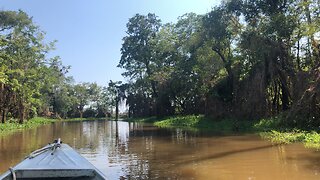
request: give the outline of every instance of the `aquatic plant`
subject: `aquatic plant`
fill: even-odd
[[[8,134],[9,132],[13,132],[24,129],[33,128],[37,127],[41,125],[47,124],[55,122],[55,120],[54,119],[50,119],[41,117],[35,117],[21,124],[17,122],[17,120],[12,119],[8,121],[5,123],[0,123],[0,135]]]

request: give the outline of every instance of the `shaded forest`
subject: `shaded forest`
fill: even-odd
[[[180,16],[175,23],[164,23],[154,14],[141,15],[137,14],[129,19],[121,50],[121,58],[117,67],[124,69],[123,76],[129,81],[125,83],[112,81],[105,87],[101,87],[94,83],[86,83],[76,84],[67,74],[70,67],[63,65],[59,57],[48,58],[48,53],[54,49],[54,43],[44,43],[45,34],[32,22],[32,18],[22,11],[0,11],[0,118],[3,123],[9,118],[18,118],[20,122],[32,116],[81,117],[85,116],[103,117],[114,111],[118,114],[120,101],[127,103],[129,117],[164,116],[198,114],[203,114],[214,119],[230,118],[251,120],[281,115],[286,124],[296,126],[320,126],[320,108],[319,104],[320,78],[319,60],[320,56],[320,4],[318,0],[230,0],[223,2],[204,15],[190,13]]]
[[[129,107],[129,115],[134,117],[145,116],[163,116],[181,114],[205,114],[215,119],[227,118],[244,119],[257,119],[281,115],[285,123],[296,126],[320,126],[319,91],[319,75],[320,5],[319,0],[279,0],[273,1],[251,0],[231,0],[224,1],[206,14],[200,15],[190,13],[180,16],[176,23],[162,24],[160,19],[154,14],[143,15],[137,14],[129,20],[121,51],[122,55],[118,67],[125,69],[124,76],[130,79],[122,93]]]

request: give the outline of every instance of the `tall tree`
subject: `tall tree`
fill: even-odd
[[[109,82],[108,91],[110,95],[110,98],[113,98],[112,103],[115,108],[115,119],[118,120],[119,118],[119,108],[121,101],[122,101],[126,98],[126,94],[127,84],[122,84],[122,82],[120,81],[111,81]]]
[[[30,114],[36,114],[37,110],[36,110],[41,104],[40,99],[41,95],[40,91],[42,83],[37,80],[42,78],[43,74],[39,73],[44,68],[46,68],[45,64],[48,60],[44,57],[51,47],[43,43],[44,34],[38,27],[34,25],[31,18],[22,11],[14,12],[16,11],[0,11],[0,25],[1,59],[0,63],[2,74],[0,90],[2,95],[0,108],[1,112],[2,122],[4,122],[8,112],[10,110],[14,116],[17,114],[20,124]]]
[[[153,66],[156,59],[154,59],[154,50],[151,43],[152,39],[156,36],[156,34],[161,26],[160,21],[155,14],[149,14],[145,16],[144,15],[136,14],[134,17],[130,18],[127,27],[127,36],[123,38],[123,42],[121,50],[121,59],[119,63],[118,67],[124,68],[126,71],[123,75],[130,78],[135,79],[143,79],[146,75],[147,80],[151,87],[153,96],[157,98],[158,94],[156,87],[156,82],[153,80],[151,78],[154,72]]]
[[[226,95],[225,100],[230,101],[233,99],[234,89],[234,83],[235,79],[234,74],[232,67],[235,61],[234,54],[235,54],[234,50],[234,46],[237,42],[237,39],[241,31],[241,26],[239,22],[239,14],[233,13],[227,9],[225,4],[219,5],[221,6],[216,7],[210,12],[204,16],[203,21],[203,36],[207,43],[211,45],[211,49],[218,55],[220,60],[223,62],[225,70],[227,74],[227,85],[225,89],[228,93]]]
[[[74,86],[73,95],[76,99],[77,101],[77,105],[76,107],[80,115],[80,118],[83,118],[84,107],[89,104],[88,103],[90,98],[89,93],[89,84],[87,83],[82,83]]]

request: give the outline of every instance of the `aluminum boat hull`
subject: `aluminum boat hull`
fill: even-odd
[[[69,179],[98,180],[102,180],[106,179],[105,175],[101,172],[87,160],[66,144],[62,144],[53,152],[52,150],[48,150],[40,153],[35,156],[30,156],[0,176],[0,180],[28,179]],[[43,147],[45,148],[50,145]]]

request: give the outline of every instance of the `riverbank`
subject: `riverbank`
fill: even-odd
[[[87,121],[102,120],[109,120],[109,119],[105,117],[101,118],[96,118],[92,117],[94,118],[75,118],[65,119],[61,119],[61,121]]]
[[[303,143],[306,147],[311,148],[320,149],[320,133],[313,130],[303,130],[284,126],[279,118],[263,119],[256,121],[240,121],[232,119],[227,119],[216,121],[214,121],[202,115],[191,115],[187,116],[183,116],[169,117],[158,119],[154,117],[147,118],[133,119],[129,119],[126,121],[145,122],[152,123],[156,126],[164,128],[176,128],[197,129],[201,129],[211,131],[226,133],[258,133],[264,139],[270,140],[272,143],[279,144],[287,144],[297,142]]]
[[[0,123],[0,136],[3,135],[4,135],[21,130],[33,128],[38,127],[38,126],[52,123],[60,121],[85,121],[104,120],[109,120],[105,118],[80,118],[62,119],[51,119],[43,117],[36,117],[31,119],[30,119],[22,124],[21,124],[14,120],[9,120],[5,123]]]
[[[25,129],[33,128],[37,127],[41,125],[48,124],[55,122],[57,120],[51,119],[40,117],[36,117],[27,121],[22,124],[20,124],[15,121],[13,121],[11,120],[5,123],[0,123],[0,135],[4,135],[13,132]]]

